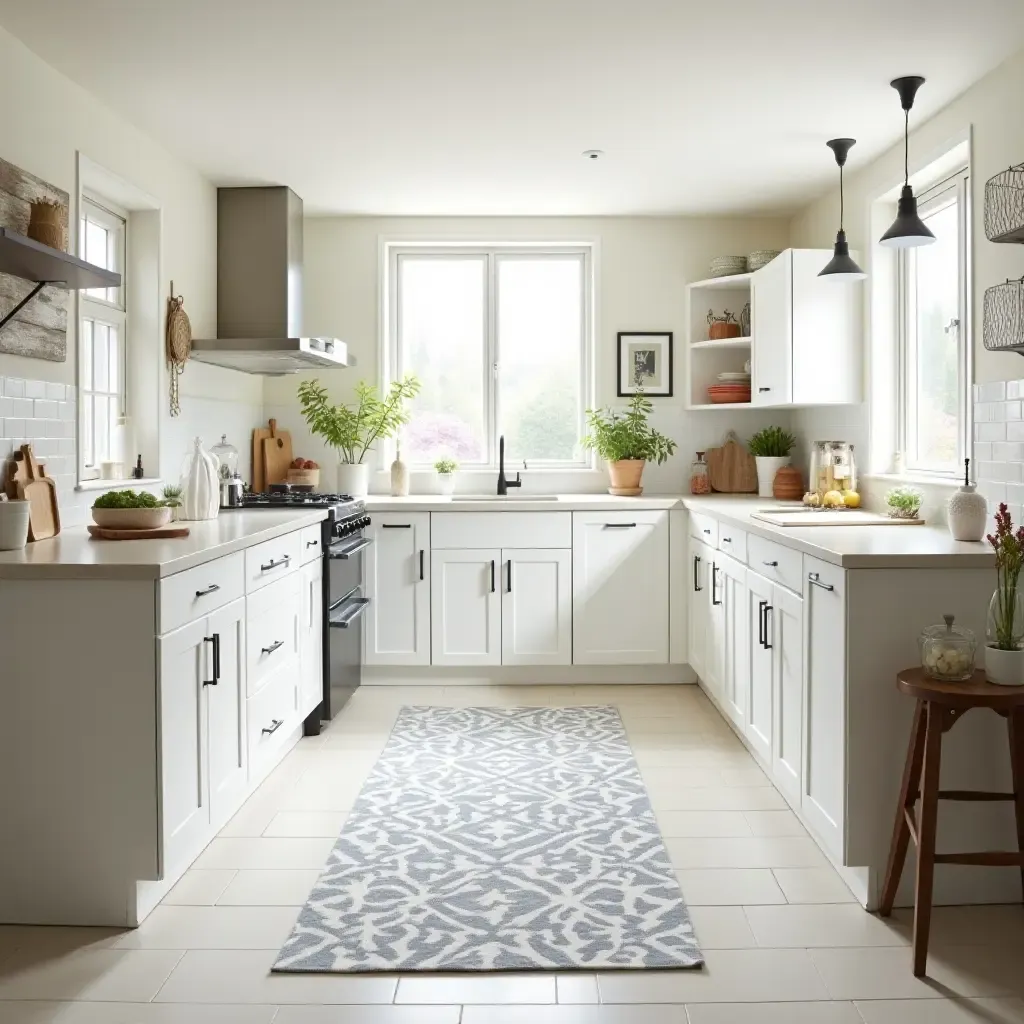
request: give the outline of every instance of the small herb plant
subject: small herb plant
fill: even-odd
[[[677,446],[676,442],[649,426],[647,419],[653,409],[652,403],[644,395],[637,378],[637,391],[631,397],[628,409],[624,412],[608,409],[586,410],[589,432],[581,441],[584,448],[595,451],[603,459],[608,462],[635,460],[662,464],[673,454]]]
[[[436,460],[434,464],[435,471],[439,474],[450,474],[456,472],[459,467],[458,463],[455,459],[447,457],[443,457]]]
[[[990,638],[995,640],[994,646],[1000,650],[1015,651],[1020,649],[1022,640],[1020,622],[1018,584],[1024,561],[1024,527],[1013,530],[1012,520],[1005,503],[1001,503],[995,518],[997,531],[986,538],[996,552],[997,586],[989,612],[990,622]]]
[[[898,486],[888,491],[885,496],[885,501],[891,517],[909,519],[917,517],[922,501],[922,494],[913,487],[905,486]]]
[[[750,454],[756,457],[768,457],[783,458],[788,456],[796,444],[796,440],[793,434],[777,426],[769,426],[755,433],[748,442],[748,447]]]
[[[168,502],[160,501],[152,494],[148,492],[138,492],[131,490],[110,491],[99,496],[94,502],[93,507],[103,509],[140,509],[164,507]]]
[[[168,485],[163,488],[163,504],[169,507],[174,508],[181,507],[183,495],[183,488],[175,485]]]

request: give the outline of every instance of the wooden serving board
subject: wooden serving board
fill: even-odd
[[[896,526],[923,525],[925,521],[920,518],[908,519],[892,518],[878,513],[856,510],[835,511],[798,511],[774,513],[761,511],[751,513],[751,518],[781,527],[842,526],[860,526],[875,525]]]
[[[180,525],[169,525],[159,528],[135,530],[107,528],[92,524],[88,526],[88,531],[93,538],[104,540],[147,540],[181,538],[189,536],[190,530],[188,526]]]
[[[707,455],[710,483],[713,491],[724,493],[755,493],[757,489],[757,477],[755,461],[734,432],[730,431],[722,447],[708,449]]]
[[[28,501],[30,506],[29,540],[34,542],[56,536],[60,531],[60,520],[55,481],[45,475],[44,467],[40,466],[36,460],[30,443],[21,447],[21,458],[15,471],[17,482],[17,497]]]
[[[270,419],[270,425],[266,427],[258,427],[253,430],[252,445],[252,457],[251,484],[253,492],[260,493],[266,490],[266,484],[264,466],[263,442],[272,436],[276,421]]]
[[[263,440],[263,446],[265,482],[267,486],[279,483],[286,483],[293,458],[291,435],[288,431],[276,431],[272,437]]]

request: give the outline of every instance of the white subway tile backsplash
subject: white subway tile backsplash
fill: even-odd
[[[991,508],[993,508],[1000,503],[1006,501],[1007,487],[1006,483],[997,481],[985,480],[981,480],[978,485],[978,490],[987,500]]]
[[[1009,441],[1024,441],[1024,422],[1008,422],[1006,425],[1006,439]]]
[[[46,396],[46,382],[33,380],[25,380],[25,397],[32,399],[44,399]]]
[[[3,382],[0,388],[0,393],[8,397],[20,398],[25,397],[25,380],[17,378],[6,378]]]
[[[66,398],[67,387],[63,384],[48,382],[45,385],[45,395],[46,399],[58,401],[62,401]]]
[[[975,406],[974,411],[974,417],[975,423],[991,422],[995,420],[994,411],[995,405],[991,403],[977,402]]]
[[[57,415],[59,419],[63,420],[74,421],[76,407],[73,402],[65,401],[60,401],[58,405]]]
[[[1003,401],[1006,397],[1006,383],[1002,381],[998,381],[979,385],[975,385],[976,401],[989,402]]]
[[[990,442],[983,442],[979,441],[974,443],[974,448],[973,459],[975,466],[982,461],[991,461],[993,458],[993,448],[996,446]]]
[[[1006,400],[1020,399],[1024,398],[1024,380],[1006,381]]]
[[[1007,435],[1007,424],[1003,422],[993,423],[980,422],[975,424],[975,439],[979,441],[997,442],[1005,440]]]
[[[47,400],[35,400],[34,405],[34,414],[35,418],[40,419],[44,418],[53,419],[57,418],[59,406],[57,401]]]
[[[1018,483],[1010,483],[1006,485],[1006,499],[1008,503],[1012,503],[1020,505],[1024,505],[1024,484]]]
[[[1022,418],[1022,403],[1020,400],[1003,402],[1003,414],[1002,419],[1006,421],[1020,421]]]
[[[1017,462],[1024,461],[1024,442],[997,442],[992,445],[992,460],[998,462]]]

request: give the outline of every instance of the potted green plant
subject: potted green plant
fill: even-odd
[[[637,388],[625,411],[602,409],[585,411],[590,432],[582,439],[583,448],[595,451],[607,463],[610,480],[609,493],[614,495],[637,496],[642,493],[641,478],[646,462],[664,463],[677,447],[676,442],[649,426],[648,418],[653,408],[651,402],[644,396],[638,377]]]
[[[183,500],[183,487],[175,485],[168,485],[163,488],[162,494],[164,499],[163,504],[171,509],[171,521],[177,521]]]
[[[889,518],[900,519],[916,519],[919,514],[923,495],[915,488],[908,486],[898,486],[889,490],[884,497]]]
[[[436,460],[434,464],[438,482],[438,492],[443,495],[450,495],[454,492],[455,482],[455,474],[458,469],[458,464],[455,459],[448,457],[443,457]]]
[[[1014,531],[1011,517],[1006,504],[1002,502],[995,517],[996,531],[986,537],[996,553],[997,585],[989,605],[987,624],[987,640],[985,654],[985,670],[989,681],[1002,685],[1024,686],[1024,598],[1019,589],[1019,580],[1024,561],[1024,526]]]
[[[775,476],[779,469],[790,464],[790,454],[797,441],[793,434],[777,426],[769,426],[755,433],[748,443],[748,450],[755,460],[758,482],[758,497],[772,497]]]
[[[414,375],[407,375],[390,384],[387,394],[381,398],[375,385],[361,381],[355,386],[356,400],[355,405],[331,404],[327,390],[317,379],[304,381],[298,387],[298,395],[303,416],[312,433],[322,438],[338,455],[338,491],[361,497],[368,493],[369,467],[362,462],[367,453],[377,442],[394,436],[409,419],[404,403],[420,391],[420,383]]]

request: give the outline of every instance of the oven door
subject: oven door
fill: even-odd
[[[362,657],[362,618],[371,600],[363,596],[361,588],[356,588],[329,608],[327,617],[329,654],[329,676],[325,695],[326,719],[335,716],[350,698],[360,684]]]
[[[363,552],[373,543],[372,539],[358,533],[333,541],[327,549],[329,587],[328,592],[328,607],[334,606],[344,597],[363,585]]]

